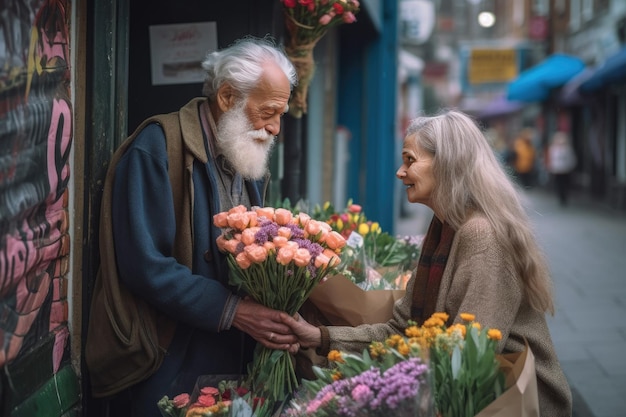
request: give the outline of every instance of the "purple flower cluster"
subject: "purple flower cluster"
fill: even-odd
[[[276,223],[272,221],[263,218],[259,220],[259,231],[255,234],[255,238],[257,242],[261,245],[268,241],[271,241],[274,237],[278,235],[278,230],[280,226]]]
[[[363,415],[395,415],[393,411],[406,410],[411,410],[420,392],[420,387],[427,382],[428,366],[419,358],[411,358],[395,365],[383,372],[378,368],[372,368],[354,377],[336,381],[326,386],[320,390],[306,408],[307,415],[315,416],[318,411],[324,415],[335,415],[341,417],[357,417]]]

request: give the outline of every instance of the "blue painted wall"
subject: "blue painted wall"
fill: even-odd
[[[361,30],[344,33],[341,46],[338,100],[338,124],[345,126],[351,131],[351,138],[349,148],[350,158],[348,164],[347,197],[362,205],[368,218],[379,222],[384,231],[393,232],[394,217],[396,201],[394,197],[395,181],[395,155],[396,131],[395,126],[397,83],[397,34],[398,4],[394,1],[389,2],[375,2],[379,10],[367,9],[367,15],[358,17],[369,21],[360,26]]]

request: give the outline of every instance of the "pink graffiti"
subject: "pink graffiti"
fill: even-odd
[[[59,257],[68,255],[69,247],[67,236],[69,225],[63,197],[69,178],[69,154],[72,137],[72,112],[68,102],[55,99],[47,139],[47,177],[50,188],[45,200],[45,214],[42,218],[32,215],[28,216],[17,225],[15,230],[6,237],[6,252],[0,255],[0,304],[0,311],[4,310],[3,314],[10,314],[14,316],[15,326],[11,329],[3,329],[0,335],[2,350],[0,354],[0,367],[15,358],[20,350],[25,336],[36,319],[41,306],[51,290],[51,273],[55,273]],[[55,340],[54,369],[58,369],[62,356],[59,352],[65,345],[68,335],[67,331],[56,331]],[[67,309],[63,308],[61,317],[57,314],[51,318],[50,330],[57,326],[61,320],[67,321]],[[5,301],[13,298],[15,307],[9,307]]]

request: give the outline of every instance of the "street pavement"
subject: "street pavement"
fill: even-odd
[[[525,191],[529,215],[534,225],[538,240],[544,250],[552,272],[556,306],[555,316],[548,316],[548,322],[557,354],[572,389],[574,401],[574,417],[626,417],[626,211],[618,210],[579,194],[574,194],[569,204],[563,208],[558,204],[556,196],[548,190],[540,188]],[[418,205],[409,205],[410,216],[396,219],[396,234],[424,234],[432,215],[430,210]]]

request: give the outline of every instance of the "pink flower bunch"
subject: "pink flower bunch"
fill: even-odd
[[[228,211],[215,214],[213,223],[223,231],[216,241],[219,249],[227,255],[229,267],[229,283],[262,305],[293,315],[297,312],[313,290],[340,262],[340,255],[346,244],[345,238],[324,222],[313,219],[306,213],[293,214],[289,209],[268,207],[248,209],[244,206],[237,206]],[[287,351],[273,351],[258,343],[253,362],[249,367],[248,384],[255,395],[266,398],[271,403],[283,401],[298,385],[293,362]]]
[[[221,251],[232,255],[240,269],[247,269],[253,264],[261,264],[272,256],[281,265],[286,266],[293,262],[298,267],[309,267],[313,275],[317,269],[334,267],[340,262],[339,254],[346,243],[345,239],[327,223],[313,219],[307,214],[301,212],[294,216],[290,210],[279,208],[275,209],[270,207],[256,208],[248,212],[245,206],[240,205],[228,211],[216,214],[213,219],[216,226],[225,230],[218,238],[216,242]]]
[[[291,34],[299,38],[298,43],[307,43],[318,39],[325,34],[328,29],[333,26],[344,23],[350,24],[356,21],[356,14],[359,10],[360,4],[358,0],[281,0],[284,6],[285,11],[292,24],[288,24]]]

